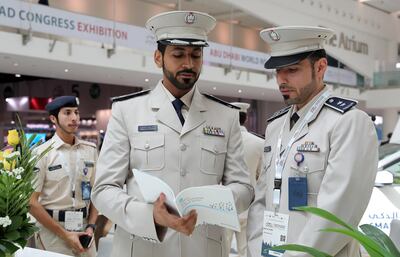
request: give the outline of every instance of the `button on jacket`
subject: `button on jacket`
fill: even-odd
[[[149,93],[126,100],[113,103],[112,116],[109,123],[99,160],[97,175],[92,197],[96,207],[105,215],[118,225],[113,246],[113,256],[130,257],[183,257],[228,256],[229,250],[224,248],[223,228],[210,225],[198,225],[190,238],[169,228],[165,236],[157,234],[153,216],[153,205],[144,202],[131,170],[135,168],[149,173],[163,180],[177,193],[188,187],[218,184],[227,185],[233,192],[238,212],[246,210],[253,198],[253,189],[250,183],[248,172],[243,157],[243,149],[237,111],[208,98],[195,89],[183,127],[161,82],[159,82],[156,88]],[[204,132],[207,126],[216,128],[224,132],[224,136],[211,135]],[[152,129],[145,131],[138,129],[144,126]],[[126,183],[126,191],[122,190]]]
[[[355,108],[351,109],[345,113],[341,113],[323,104],[300,132],[289,152],[282,175],[281,197],[278,212],[289,214],[289,221],[287,242],[311,246],[337,257],[351,257],[358,256],[358,244],[348,237],[336,233],[318,232],[322,228],[332,227],[332,224],[314,215],[298,211],[288,211],[288,178],[296,176],[307,177],[308,187],[308,205],[317,207],[330,211],[353,226],[357,226],[368,204],[372,190],[377,169],[378,151],[378,143],[373,123],[367,114]],[[278,154],[276,150],[277,142],[281,128],[286,121],[286,125],[283,132],[281,149],[284,150],[290,137],[296,130],[304,117],[306,112],[317,98],[317,96],[298,112],[300,118],[291,130],[289,130],[289,120],[293,112],[293,107],[285,114],[275,119],[267,125],[264,158],[264,168],[258,180],[255,193],[255,199],[249,210],[247,235],[248,239],[248,257],[261,257],[263,218],[264,210],[273,211],[273,195],[275,172],[275,159]],[[305,160],[298,165],[293,156],[301,150]],[[304,257],[309,255],[293,252],[285,252],[284,257],[300,256]],[[318,96],[324,93],[328,89],[324,89]]]
[[[35,184],[35,192],[41,192],[39,201],[45,209],[56,210],[62,210],[79,209],[85,207],[85,201],[82,200],[81,181],[89,181],[93,187],[95,174],[97,155],[97,150],[95,144],[75,138],[75,145],[71,145],[64,143],[56,134],[49,140],[36,149],[37,153],[42,151],[52,144],[53,149],[46,154],[36,165],[37,171],[37,180]],[[73,206],[72,195],[72,186],[71,182],[75,184],[75,206]],[[70,180],[75,178],[73,182]]]

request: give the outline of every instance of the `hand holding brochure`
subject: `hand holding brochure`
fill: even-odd
[[[133,169],[134,176],[139,186],[141,192],[144,198],[147,203],[154,203],[162,192],[166,197],[166,205],[181,216],[185,215],[193,209],[197,212],[198,216],[196,225],[206,223],[228,228],[236,231],[240,231],[240,226],[233,196],[231,189],[225,186],[217,185],[211,185],[187,188],[178,193],[176,198],[173,191],[169,185],[157,177],[148,174],[148,173]]]

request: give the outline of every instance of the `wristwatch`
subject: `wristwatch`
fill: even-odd
[[[96,228],[96,225],[94,224],[87,224],[85,228],[85,230],[90,227],[91,228],[92,228],[94,232]]]

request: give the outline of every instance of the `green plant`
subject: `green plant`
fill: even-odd
[[[36,135],[32,135],[28,140],[20,124],[18,130],[10,130],[8,134],[8,145],[4,151],[0,151],[0,257],[9,256],[21,248],[25,247],[27,241],[34,233],[37,229],[28,216],[29,206],[29,199],[34,190],[33,185],[35,177],[35,164],[52,148],[50,147],[38,155],[32,153],[34,147],[38,145],[37,143],[30,147]]]
[[[344,228],[328,228],[320,230],[323,232],[331,232],[343,234],[351,237],[357,240],[365,249],[371,257],[399,257],[400,253],[390,238],[382,231],[372,225],[366,224],[360,226],[361,231],[349,225],[333,214],[325,210],[314,207],[299,207],[298,210],[308,212],[330,221],[339,225]],[[330,255],[314,248],[296,244],[286,244],[284,245],[276,246],[271,249],[276,250],[284,250],[297,251],[307,253],[315,257],[333,257]]]

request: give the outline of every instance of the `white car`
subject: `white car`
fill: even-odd
[[[369,204],[360,223],[361,224],[370,224],[377,227],[389,235],[390,229],[390,224],[393,219],[400,219],[400,144],[396,143],[389,143],[379,147],[379,156],[378,171],[375,184]]]

